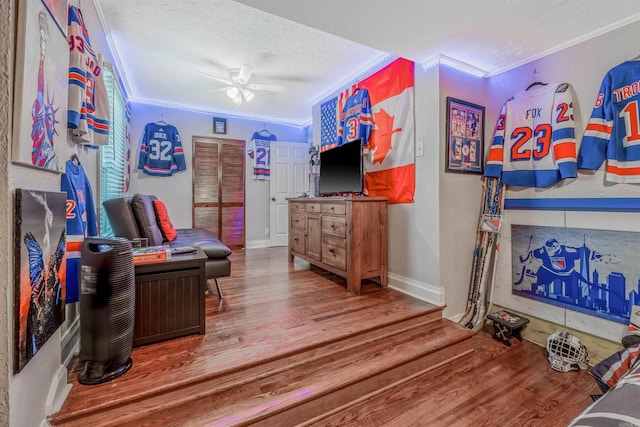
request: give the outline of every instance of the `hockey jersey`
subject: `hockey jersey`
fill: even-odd
[[[70,52],[69,60],[68,91],[68,128],[75,143],[96,147],[107,145],[109,141],[110,120],[108,99],[102,72],[102,64],[91,46],[88,32],[79,9],[74,6],[69,6],[68,23],[68,40]]]
[[[71,303],[79,300],[81,247],[85,237],[90,236],[97,236],[97,220],[93,200],[91,185],[81,165],[69,160],[66,164],[66,170],[61,179],[61,191],[66,192],[66,222],[67,226],[66,253],[66,302]]]
[[[139,154],[138,168],[147,174],[157,176],[169,176],[178,171],[185,171],[186,167],[183,149],[177,128],[172,125],[164,123],[148,123],[145,127],[140,145]]]
[[[272,141],[277,141],[277,137],[269,132],[269,136],[264,135],[263,136],[262,131],[253,133],[247,152],[253,164],[253,180],[270,180],[270,146]]]
[[[640,183],[640,109],[638,105],[640,101],[640,61],[626,61],[610,70],[605,76],[600,87],[591,116],[582,139],[578,160],[578,168],[596,170],[607,160],[605,179],[612,182],[621,183]]]
[[[367,148],[373,124],[373,118],[368,90],[366,89],[357,89],[346,101],[340,116],[340,121],[338,129],[338,146],[358,139],[362,139],[362,146]]]
[[[547,187],[567,178],[577,177],[576,147],[573,105],[570,85],[566,83],[551,83],[517,93],[502,106],[497,122],[485,170],[485,176],[494,177],[502,176],[503,184],[526,187]]]

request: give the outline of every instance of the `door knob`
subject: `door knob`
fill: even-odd
[[[272,201],[276,201],[276,198],[274,197],[271,198]]]

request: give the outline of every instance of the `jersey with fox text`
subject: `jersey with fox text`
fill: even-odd
[[[517,93],[502,106],[497,122],[485,170],[485,176],[494,177],[502,176],[503,184],[526,187],[547,187],[567,178],[575,178],[577,174],[575,131],[571,90],[569,83],[551,83],[547,85],[536,87]]]

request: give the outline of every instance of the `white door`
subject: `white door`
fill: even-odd
[[[271,142],[270,151],[270,173],[271,177],[270,184],[270,221],[269,246],[288,246],[288,198],[298,197],[309,191],[309,163],[308,144],[303,143],[281,142]]]

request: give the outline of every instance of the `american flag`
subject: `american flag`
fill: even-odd
[[[321,146],[320,150],[323,151],[336,145],[338,141],[338,135],[337,131],[338,125],[337,120],[337,112],[338,96],[321,104]]]

